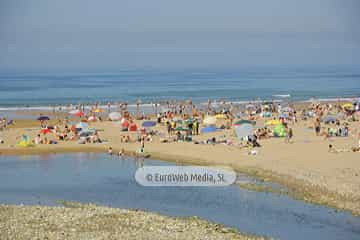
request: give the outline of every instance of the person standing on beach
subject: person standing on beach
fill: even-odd
[[[111,103],[109,101],[107,104],[108,109],[108,113],[110,113],[111,109]]]
[[[293,136],[293,131],[291,127],[288,128],[287,126],[286,131],[286,137],[285,142],[287,143],[291,143],[291,140]]]
[[[320,119],[318,116],[315,121],[314,125],[316,136],[319,136],[320,134],[321,126]]]

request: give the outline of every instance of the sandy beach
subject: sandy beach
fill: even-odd
[[[300,120],[295,124],[290,123],[294,136],[291,143],[285,143],[284,138],[272,138],[260,140],[261,148],[256,149],[256,155],[249,154],[249,149],[223,144],[194,144],[194,142],[201,142],[213,137],[220,140],[225,139],[234,142],[238,142],[233,128],[193,136],[193,142],[161,142],[161,138],[155,135],[150,142],[145,143],[146,152],[151,158],[187,164],[206,165],[222,165],[231,166],[234,170],[255,176],[263,180],[281,183],[290,189],[289,195],[305,201],[327,205],[340,209],[348,210],[355,214],[360,214],[360,169],[359,152],[352,152],[351,148],[358,145],[358,137],[360,126],[359,122],[349,122],[350,133],[348,137],[333,137],[326,139],[322,136],[316,136],[313,127],[313,118],[308,120]],[[90,122],[90,127],[97,129],[100,137],[105,141],[100,144],[78,144],[74,141],[62,141],[54,145],[46,145],[42,144],[27,148],[15,146],[19,136],[26,133],[32,140],[39,132],[39,122],[35,120],[21,120],[1,133],[6,142],[0,145],[0,154],[42,154],[72,152],[107,152],[110,146],[115,154],[123,149],[127,155],[134,155],[141,143],[135,141],[138,132],[121,132],[119,122],[104,121]],[[157,131],[166,133],[166,126],[159,124],[152,128]],[[123,135],[129,135],[132,141],[126,144],[121,141]],[[257,121],[257,125],[263,126],[266,120],[260,117]],[[328,152],[329,143],[338,150],[335,152]],[[142,121],[137,119],[136,123],[140,126]],[[329,126],[323,125],[323,130]],[[299,104],[298,108],[304,106]]]

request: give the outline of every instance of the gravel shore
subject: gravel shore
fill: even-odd
[[[89,240],[108,239],[106,240],[117,239],[200,239],[262,239],[264,238],[254,237],[240,233],[236,230],[218,224],[210,223],[197,217],[185,218],[177,218],[164,216],[157,214],[148,212],[132,210],[128,210],[71,203],[61,207],[31,206],[0,205],[0,232],[2,240],[43,239],[73,239],[79,240],[84,239]]]

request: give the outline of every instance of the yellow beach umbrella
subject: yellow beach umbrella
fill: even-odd
[[[212,116],[206,116],[203,121],[204,124],[208,125],[212,125],[216,124],[216,117]]]
[[[105,111],[102,109],[98,108],[92,111],[95,113],[99,113]]]
[[[345,103],[345,104],[341,106],[344,108],[353,108],[353,104],[351,103]]]
[[[266,121],[265,125],[277,125],[282,123],[278,120],[275,120],[274,119]]]
[[[224,114],[219,114],[215,115],[216,119],[226,119],[226,115]]]

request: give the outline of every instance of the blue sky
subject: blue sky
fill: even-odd
[[[220,67],[268,66],[327,65],[360,65],[360,0],[273,0],[269,1],[251,0],[228,0],[224,1],[202,0],[147,0],[139,1],[107,0],[103,1],[89,0],[65,0],[57,1],[39,0],[35,1],[17,0],[0,0],[0,70],[25,69],[31,70],[60,69],[100,69],[147,68]]]

